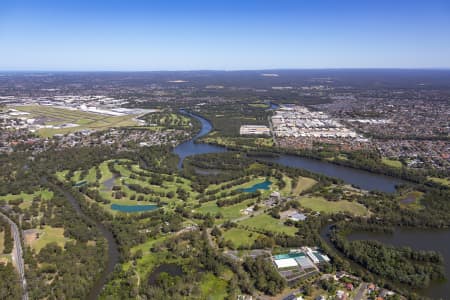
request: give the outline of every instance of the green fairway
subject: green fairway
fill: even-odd
[[[12,194],[9,194],[4,196],[0,196],[0,200],[4,200],[7,202],[15,200],[21,199],[24,201],[18,206],[22,209],[25,209],[31,206],[31,203],[34,198],[40,196],[42,200],[48,200],[52,198],[53,196],[53,192],[49,190],[46,189],[44,190],[37,191],[32,194],[29,194],[22,192],[21,193],[16,195]]]
[[[203,204],[200,208],[196,209],[196,211],[201,213],[204,214],[210,213],[212,215],[216,215],[219,211],[222,215],[224,220],[229,220],[238,218],[242,216],[241,211],[242,210],[248,207],[249,204],[254,202],[254,200],[250,199],[243,202],[233,205],[221,207],[218,207],[215,201],[208,202]]]
[[[283,221],[274,218],[268,215],[264,214],[260,214],[260,215],[246,219],[238,223],[240,225],[247,226],[258,230],[275,232],[276,233],[285,233],[289,235],[294,235],[298,230],[294,227],[287,226],[283,224]]]
[[[307,196],[309,197],[303,197],[299,199],[300,203],[303,207],[308,208],[314,211],[326,213],[348,212],[357,215],[367,215],[367,209],[363,205],[356,202],[351,202],[346,200],[334,201],[328,201],[322,197],[313,197]]]
[[[428,176],[428,180],[433,181],[431,182],[435,182],[442,185],[449,186],[450,186],[450,179],[448,178],[429,177]]]
[[[59,128],[58,129],[52,128],[43,128],[38,131],[41,136],[46,137],[50,137],[56,134],[63,134],[80,131],[85,129],[98,130],[102,130],[114,127],[134,126],[139,124],[134,119],[137,115],[113,116],[108,116],[77,110],[68,109],[50,106],[30,105],[28,106],[17,106],[13,109],[29,113],[28,117],[35,118],[45,119],[45,125],[51,125],[55,126],[69,123],[79,125],[75,127]]]
[[[402,167],[402,163],[400,161],[386,158],[382,158],[382,163],[390,167],[396,168],[400,168]]]
[[[231,241],[235,247],[246,246],[251,246],[254,242],[260,235],[260,234],[243,229],[239,228],[231,228],[223,233],[223,238],[227,241]]]
[[[304,177],[300,176],[294,189],[293,192],[294,195],[299,195],[303,192],[310,189],[311,188],[317,183],[317,181],[313,179],[308,177]]]

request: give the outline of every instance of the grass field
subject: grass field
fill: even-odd
[[[428,180],[432,181],[445,186],[450,186],[450,179],[448,178],[429,177],[428,176]]]
[[[17,106],[13,108],[30,114],[29,117],[34,118],[45,119],[44,124],[47,125],[61,125],[67,123],[77,124],[80,126],[56,129],[50,128],[44,128],[39,130],[39,134],[45,137],[49,137],[55,134],[64,134],[79,131],[85,129],[102,130],[114,127],[133,126],[138,125],[138,123],[132,119],[137,115],[115,116],[108,116],[87,112],[54,107],[50,106],[31,105],[29,106]]]
[[[248,207],[248,203],[249,204],[254,202],[254,200],[250,199],[237,204],[229,206],[219,207],[218,207],[214,201],[204,203],[200,208],[196,209],[196,211],[201,213],[204,214],[211,213],[209,214],[214,215],[219,212],[223,215],[223,220],[229,220],[238,218],[243,215],[241,215],[240,211]]]
[[[283,222],[268,215],[264,214],[260,214],[260,215],[246,219],[237,224],[245,226],[259,230],[269,231],[279,233],[285,233],[289,235],[293,235],[297,232],[297,228],[284,225]]]
[[[266,103],[250,103],[248,104],[250,107],[261,108],[269,108],[270,105]]]
[[[38,252],[44,247],[48,244],[53,242],[57,243],[60,247],[64,247],[65,243],[71,239],[64,237],[64,229],[62,228],[56,228],[48,226],[45,226],[43,230],[39,230],[39,238],[31,243],[31,247],[37,251],[35,252]]]
[[[32,194],[29,194],[22,192],[18,195],[10,194],[4,196],[0,196],[0,199],[4,200],[8,202],[12,200],[21,199],[23,199],[23,201],[19,206],[20,208],[25,209],[30,207],[31,205],[32,200],[37,196],[41,196],[41,199],[46,200],[50,200],[53,196],[53,192],[46,189],[44,190],[37,191]]]
[[[322,197],[302,197],[299,201],[302,206],[310,209],[314,211],[326,213],[348,212],[357,215],[367,215],[367,209],[361,204],[355,202],[351,202],[346,200],[334,201],[328,201]]]
[[[224,279],[216,277],[211,273],[207,273],[203,276],[200,288],[202,292],[202,299],[213,300],[221,300],[227,298],[227,283]]]
[[[382,163],[390,167],[396,168],[400,168],[402,167],[402,163],[400,161],[386,158],[382,158]]]
[[[307,177],[302,177],[300,176],[294,189],[293,192],[294,195],[298,195],[303,192],[313,187],[317,182],[317,181],[311,178]]]
[[[228,240],[232,242],[233,243],[235,247],[246,246],[251,246],[254,242],[260,235],[260,234],[243,229],[239,228],[231,228],[223,233],[222,237],[223,235],[224,240]]]

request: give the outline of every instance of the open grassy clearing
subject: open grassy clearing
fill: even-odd
[[[20,208],[25,209],[30,207],[31,205],[32,200],[36,197],[40,196],[42,200],[50,200],[53,196],[53,192],[46,189],[45,189],[34,192],[33,194],[29,194],[22,192],[20,193],[22,194],[13,195],[15,194],[9,194],[4,196],[0,196],[0,200],[4,200],[7,202],[14,201],[20,199],[24,200],[23,201],[19,206]]]
[[[44,128],[39,130],[39,134],[45,137],[49,137],[55,134],[64,134],[78,131],[86,129],[102,130],[114,127],[134,126],[139,124],[134,119],[137,115],[115,116],[108,116],[87,112],[48,106],[32,105],[28,106],[17,106],[13,108],[30,114],[29,117],[34,118],[45,119],[44,124],[49,125],[61,125],[67,123],[77,124],[80,126],[56,129],[50,128]]]
[[[209,213],[214,216],[219,212],[222,214],[221,222],[238,218],[242,216],[241,211],[247,207],[255,201],[253,199],[249,199],[240,203],[233,205],[221,207],[218,207],[215,201],[208,202],[204,203],[201,207],[194,210],[203,214],[207,214]]]
[[[322,197],[317,197],[307,196],[299,199],[300,204],[304,207],[318,212],[327,213],[347,212],[351,213],[355,215],[366,215],[368,211],[363,205],[356,202],[351,202],[346,200],[334,201],[329,201]]]
[[[64,228],[56,228],[48,226],[44,226],[44,228],[43,229],[39,229],[39,238],[36,238],[38,239],[32,241],[30,245],[37,252],[38,252],[48,244],[53,242],[57,244],[61,247],[63,248],[66,242],[71,240],[65,237],[64,236]]]
[[[227,293],[227,281],[221,278],[216,277],[213,273],[206,273],[204,276],[200,286],[200,289],[202,293],[202,299],[213,300],[221,300],[226,298],[228,294]]]
[[[317,182],[316,180],[308,177],[304,177],[300,176],[294,189],[293,190],[293,194],[296,195],[300,195],[300,193],[301,193],[308,190],[314,186]]]
[[[294,235],[298,230],[294,227],[287,226],[283,224],[283,221],[274,218],[266,214],[260,214],[260,215],[246,219],[238,223],[239,225],[246,226],[256,229],[256,230],[269,231],[277,233],[284,233],[290,235]]]
[[[253,232],[240,228],[232,228],[230,229],[225,231],[222,236],[224,240],[231,241],[235,247],[246,246],[251,246],[257,238],[262,235],[255,232]]]
[[[450,179],[448,178],[431,177],[428,177],[428,181],[429,180],[436,183],[446,186],[450,187]]]
[[[403,166],[401,162],[397,160],[385,158],[386,157],[382,158],[382,163],[390,167],[397,168],[401,168]]]

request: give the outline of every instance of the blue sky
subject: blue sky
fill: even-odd
[[[207,1],[135,0],[0,0],[0,70],[154,70],[241,69],[307,68],[450,68],[450,1],[428,0],[419,1],[387,0],[329,0],[248,0],[211,0]]]

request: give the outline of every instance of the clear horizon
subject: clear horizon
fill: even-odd
[[[287,0],[281,3],[276,1],[203,1],[147,1],[137,0],[128,2],[99,0],[91,1],[81,0],[74,3],[52,0],[33,1],[29,0],[5,0],[0,5],[0,68],[3,72],[28,71],[54,72],[59,71],[117,71],[121,72],[158,71],[186,71],[209,70],[213,71],[334,69],[450,69],[450,3],[441,0],[421,1],[390,1],[386,0],[367,2],[352,0],[342,3],[329,0],[321,0],[312,2]]]

